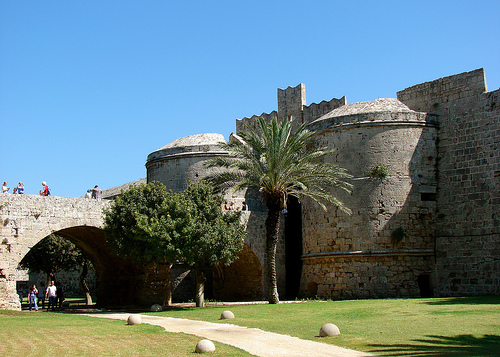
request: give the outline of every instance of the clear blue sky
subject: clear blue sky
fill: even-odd
[[[11,191],[20,179],[26,184],[26,193],[37,194],[44,179],[56,196],[80,196],[96,184],[105,189],[146,177],[145,162],[149,153],[180,137],[202,133],[220,133],[227,137],[235,128],[235,119],[277,110],[276,89],[306,83],[307,104],[346,96],[349,103],[396,96],[396,92],[412,85],[484,67],[490,91],[500,87],[500,1],[271,1],[63,1],[1,0],[0,5],[0,107],[1,141],[0,181],[8,181]]]

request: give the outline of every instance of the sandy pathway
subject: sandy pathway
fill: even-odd
[[[256,356],[267,357],[276,357],[280,356],[293,357],[327,357],[329,356],[348,357],[375,356],[367,353],[351,350],[319,342],[304,340],[294,337],[263,331],[259,329],[243,327],[230,324],[218,323],[214,323],[175,318],[146,315],[140,315],[143,323],[154,325],[162,327],[169,332],[190,334],[236,347],[246,351]],[[127,320],[131,313],[91,313],[93,314],[82,314],[86,316],[115,319]]]

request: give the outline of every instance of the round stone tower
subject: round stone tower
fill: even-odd
[[[348,215],[331,206],[326,213],[316,204],[305,199],[303,203],[303,268],[301,282],[301,293],[313,296],[345,298],[354,297],[389,297],[430,295],[432,291],[434,233],[432,224],[435,213],[437,137],[437,129],[434,116],[413,111],[396,99],[379,99],[374,101],[349,104],[335,109],[312,122],[307,128],[316,132],[316,143],[318,147],[327,147],[335,150],[326,160],[347,169],[354,177],[349,181],[354,185],[351,195],[338,190],[333,193],[352,210],[352,215]]]
[[[214,157],[228,154],[220,147],[220,143],[225,141],[223,134],[208,133],[188,136],[176,140],[153,152],[148,155],[146,165],[148,182],[158,181],[164,184],[169,189],[173,191],[178,192],[186,189],[190,182],[195,182],[212,172],[211,169],[204,167],[203,162]]]

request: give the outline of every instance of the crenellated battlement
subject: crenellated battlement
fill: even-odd
[[[341,99],[334,98],[329,101],[323,101],[319,103],[313,103],[308,106],[306,104],[306,95],[305,84],[301,83],[295,87],[290,86],[285,89],[277,88],[278,111],[273,111],[270,113],[263,113],[259,115],[255,115],[236,120],[236,133],[241,133],[245,127],[247,125],[256,130],[256,121],[260,116],[269,122],[274,116],[281,120],[286,118],[292,121],[295,128],[304,123],[309,123],[317,119],[327,113],[335,109],[347,104],[345,95]]]
[[[329,101],[324,100],[319,103],[314,103],[304,108],[304,122],[310,123],[322,116],[332,111],[333,110],[338,108],[347,104],[347,101],[344,95],[341,99],[334,98]]]
[[[257,119],[260,117],[264,118],[268,123],[273,117],[277,117],[279,112],[275,111],[270,112],[272,113],[263,113],[259,115],[254,115],[250,117],[245,117],[241,119],[236,119],[236,133],[240,133],[244,131],[246,124],[255,130],[256,128]]]

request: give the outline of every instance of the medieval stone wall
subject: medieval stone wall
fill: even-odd
[[[16,270],[19,263],[27,252],[41,240],[53,233],[63,237],[76,244],[92,262],[96,272],[96,287],[97,303],[103,306],[148,305],[158,302],[162,303],[166,295],[165,288],[165,269],[152,269],[151,265],[137,264],[123,259],[112,253],[107,245],[103,230],[103,209],[109,207],[110,202],[91,199],[50,196],[46,197],[34,195],[18,195],[2,194],[0,200],[0,309],[20,309],[19,299],[16,290]]]
[[[310,123],[323,115],[337,108],[347,104],[345,96],[339,99],[334,98],[329,101],[323,101],[319,103],[313,103],[306,106],[306,98],[305,85],[301,83],[295,87],[289,87],[285,89],[277,89],[278,111],[273,111],[269,113],[263,113],[259,115],[255,115],[236,120],[236,134],[246,131],[246,125],[255,130],[257,129],[257,118],[262,117],[268,122],[275,117],[281,119],[286,118],[292,121],[293,128],[295,129],[304,123]]]
[[[500,294],[500,116],[500,91],[488,92],[483,69],[443,78],[408,88],[398,93],[398,98],[414,110],[425,110],[439,114],[439,154],[438,169],[439,175],[437,196],[438,210],[436,225],[436,255],[438,292],[443,295],[484,294]]]
[[[436,193],[436,148],[437,128],[426,114],[413,112],[395,113],[386,112],[351,115],[315,121],[311,126],[316,132],[316,145],[336,150],[325,160],[348,170],[355,177],[348,181],[354,185],[351,195],[339,190],[332,192],[354,213],[350,216],[331,206],[326,213],[315,203],[304,199],[303,222],[303,257],[304,263],[301,286],[302,293],[311,297],[316,296],[326,298],[420,296],[419,277],[426,276],[429,281],[433,268],[433,242],[434,230],[431,223],[435,217],[436,201],[422,200],[422,193]],[[384,166],[389,174],[385,177],[369,177],[370,169],[376,165]]]
[[[6,194],[0,196],[0,234],[2,239],[0,246],[0,302],[2,308],[19,308],[19,300],[16,293],[16,279],[15,274],[18,264],[31,247],[50,234],[69,227],[84,226],[99,228],[103,223],[101,209],[106,206],[106,202],[88,199],[53,197],[46,197],[31,195],[10,195]]]
[[[187,189],[190,182],[194,182],[211,173],[216,169],[206,169],[203,165],[206,160],[222,155],[227,155],[226,151],[222,150],[218,143],[224,141],[223,135],[219,134],[198,134],[179,139],[149,154],[146,165],[147,171],[147,182],[151,182],[155,181],[163,183],[168,189],[177,192]]]

